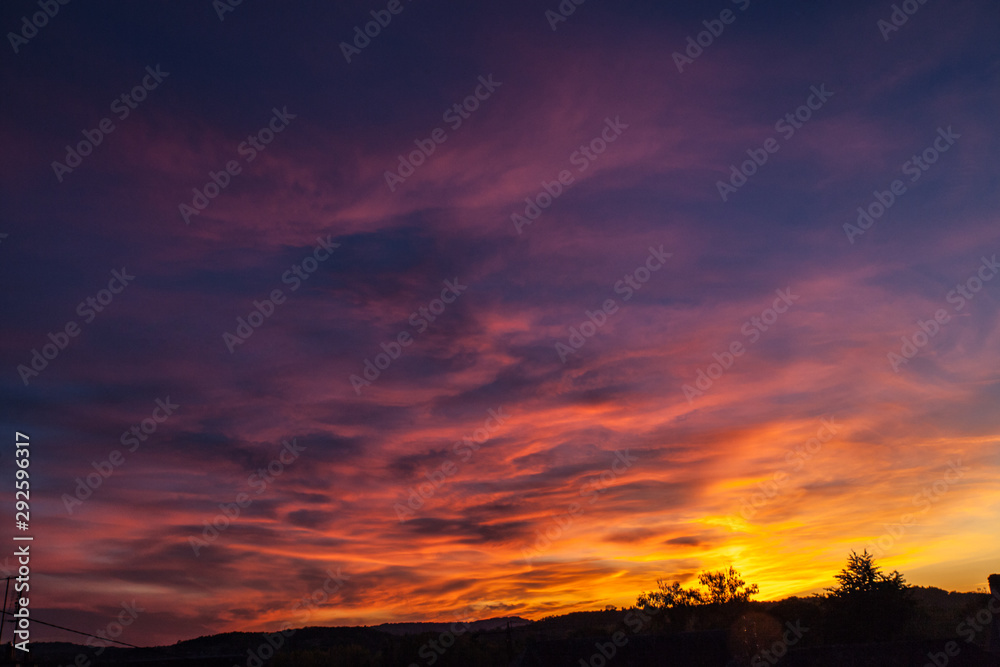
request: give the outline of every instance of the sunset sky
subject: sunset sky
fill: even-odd
[[[96,633],[132,601],[143,610],[119,639],[144,646],[227,631],[519,615],[529,618],[631,603],[660,578],[694,585],[698,572],[735,566],[768,600],[822,591],[854,550],[869,548],[914,584],[971,592],[1000,566],[1000,136],[1000,6],[987,0],[906,2],[895,16],[892,3],[736,0],[691,3],[619,2],[554,0],[476,3],[414,1],[311,3],[76,3],[46,17],[35,1],[3,4],[0,232],[3,519],[14,536],[15,431],[30,435],[31,614],[41,620]],[[308,613],[292,608],[340,571],[333,599]],[[80,637],[35,625],[31,640],[82,641]],[[16,571],[13,541],[0,563]]]

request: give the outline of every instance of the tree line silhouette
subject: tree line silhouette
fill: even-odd
[[[699,573],[697,586],[685,587],[678,582],[658,579],[654,590],[639,594],[634,605],[560,614],[532,621],[514,616],[481,621],[484,625],[456,635],[447,623],[413,623],[414,629],[403,632],[388,626],[360,627],[313,627],[301,629],[261,667],[348,667],[356,664],[371,667],[432,667],[579,667],[580,663],[596,666],[610,653],[619,652],[619,664],[723,665],[734,667],[867,664],[888,666],[929,664],[950,667],[999,663],[969,661],[986,648],[1000,652],[1000,574],[988,579],[993,593],[950,593],[941,589],[911,586],[899,571],[884,572],[870,552],[851,552],[833,585],[817,595],[758,602],[759,586],[748,583],[734,567]],[[198,664],[231,667],[233,655],[247,656],[263,639],[255,633],[229,633],[180,643],[170,649],[179,655],[198,655]],[[90,663],[94,667],[127,664],[156,657],[146,649],[113,649]],[[65,645],[66,655],[51,663],[40,659],[37,665],[69,663],[78,647]],[[911,651],[920,662],[900,657],[900,651]],[[862,653],[868,662],[853,662]],[[238,663],[259,667],[243,658]],[[211,654],[226,654],[213,662]]]
[[[885,572],[875,561],[875,556],[866,550],[861,553],[850,552],[845,566],[835,577],[838,584],[808,598],[793,597],[774,603],[760,603],[752,599],[759,591],[757,584],[747,584],[735,568],[700,573],[698,578],[701,588],[684,588],[679,583],[658,579],[656,590],[641,593],[635,602],[638,608],[659,612],[660,630],[686,631],[733,627],[741,618],[745,623],[748,612],[761,611],[766,606],[771,615],[787,620],[800,620],[810,628],[810,643],[862,643],[924,637],[945,634],[950,626],[952,635],[957,634],[953,613],[945,621],[941,610],[925,604],[928,597],[957,596],[940,590],[911,587],[899,571]],[[961,613],[977,613],[985,602],[957,601]],[[983,631],[980,639],[984,640],[988,633]]]

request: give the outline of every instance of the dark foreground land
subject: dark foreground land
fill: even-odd
[[[123,666],[168,667],[179,665],[214,667],[578,667],[643,667],[648,666],[729,667],[1000,667],[1000,660],[985,651],[988,628],[975,620],[986,606],[987,595],[947,593],[936,589],[922,589],[920,610],[896,636],[855,643],[837,635],[815,600],[795,598],[778,602],[752,602],[736,608],[706,608],[679,618],[665,611],[650,615],[638,608],[574,613],[533,622],[517,617],[483,620],[466,626],[444,623],[389,624],[373,627],[311,627],[288,631],[288,637],[258,633],[228,633],[179,642],[173,646],[141,649],[107,648],[98,655],[94,648],[67,643],[33,643],[30,659],[16,664],[75,667]]]

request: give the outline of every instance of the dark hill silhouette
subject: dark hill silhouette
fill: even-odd
[[[394,635],[411,635],[423,633],[445,632],[452,626],[452,622],[410,622],[408,623],[386,623],[369,627]],[[501,617],[474,621],[467,624],[470,630],[475,632],[496,630],[506,628],[509,621],[513,628],[531,624],[530,620],[515,616],[513,617]]]

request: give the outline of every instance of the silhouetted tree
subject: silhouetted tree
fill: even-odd
[[[1000,656],[1000,621],[995,614],[991,619],[987,631],[987,649],[989,653],[995,656]],[[991,595],[988,609],[992,611],[995,607],[994,602],[1000,603],[1000,574],[991,574],[988,579]]]
[[[657,580],[658,591],[643,593],[636,599],[639,607],[654,607],[662,609],[669,609],[681,606],[690,606],[704,603],[704,599],[701,593],[695,589],[685,589],[677,582],[667,585],[664,579]]]
[[[705,598],[707,603],[727,604],[733,602],[749,602],[751,597],[759,592],[759,587],[755,584],[748,586],[734,567],[730,566],[728,570],[722,570],[714,572],[704,572],[699,575],[699,582],[709,590]]]
[[[828,613],[828,628],[832,639],[851,642],[861,642],[892,639],[900,634],[914,614],[915,606],[909,595],[909,587],[902,574],[896,571],[886,574],[875,564],[874,555],[866,551],[859,555],[854,550],[849,554],[847,566],[835,577],[840,585],[826,589],[825,603]]]
[[[685,630],[691,620],[692,609],[697,605],[701,605],[704,601],[700,592],[695,589],[685,589],[677,582],[668,585],[665,580],[659,578],[657,582],[658,590],[640,594],[637,599],[637,606],[644,608],[655,608],[660,612],[654,619],[654,626],[669,626],[676,630]]]
[[[700,573],[698,577],[700,584],[708,590],[704,592],[695,588],[685,589],[677,582],[668,585],[664,579],[657,580],[658,590],[641,594],[636,601],[639,607],[654,607],[667,612],[664,616],[678,630],[691,629],[694,609],[714,605],[711,609],[707,608],[699,616],[703,625],[707,624],[711,626],[725,625],[739,614],[737,607],[741,607],[760,591],[756,584],[748,585],[734,568],[731,567],[727,570]]]

